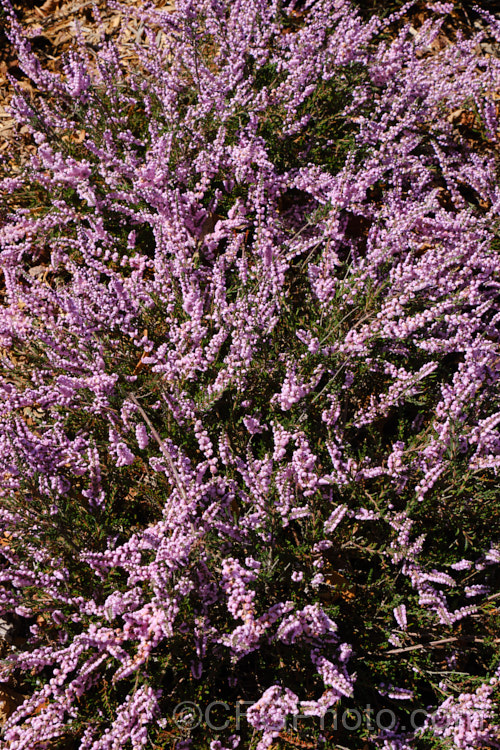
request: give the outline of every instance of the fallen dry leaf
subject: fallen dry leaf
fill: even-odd
[[[39,7],[39,11],[45,16],[56,11],[59,6],[59,0],[47,0]]]
[[[0,726],[2,726],[5,722],[24,701],[26,696],[22,695],[5,683],[0,683]]]

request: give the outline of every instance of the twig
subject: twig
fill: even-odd
[[[130,393],[127,395],[135,405],[149,428],[154,438],[158,444],[163,455],[167,462],[171,472],[173,475],[179,492],[186,505],[188,504],[188,499],[182,484],[180,477],[173,461],[164,443],[142,407],[134,394]]]
[[[485,638],[478,638],[474,636],[460,636],[458,637],[452,637],[429,642],[422,645],[422,643],[407,647],[391,649],[383,652],[385,654],[396,654],[408,652],[415,650],[422,650],[429,647],[433,647],[457,641],[464,640],[480,643],[485,643]],[[494,644],[500,642],[499,638],[493,640]]]
[[[484,601],[490,601],[496,599],[500,597],[500,592],[491,595],[487,597],[486,598]]]
[[[43,26],[47,26],[65,18],[73,15],[77,12],[95,4],[95,0],[87,0],[87,2],[84,2],[79,5],[68,10],[57,13],[52,13],[46,18],[41,19],[37,21],[38,25]]]

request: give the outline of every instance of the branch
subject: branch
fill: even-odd
[[[421,650],[430,647],[434,647],[453,642],[465,640],[480,643],[485,643],[485,638],[478,638],[474,636],[458,636],[434,641],[423,644],[422,643],[411,646],[400,648],[391,649],[383,652],[385,654],[396,654],[408,652],[415,650]],[[500,642],[499,638],[493,640],[494,644]]]
[[[179,474],[171,457],[162,439],[134,394],[130,393],[127,395],[135,405],[149,428],[154,438],[158,444],[163,455],[175,480],[176,485],[179,492],[186,505],[189,502],[180,478]]]

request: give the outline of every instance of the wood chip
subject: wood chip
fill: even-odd
[[[44,16],[46,16],[51,13],[54,13],[58,8],[59,4],[59,0],[46,0],[43,4],[39,9]]]

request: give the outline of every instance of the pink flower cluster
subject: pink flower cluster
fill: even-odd
[[[367,672],[387,658],[386,641],[411,653],[416,630],[425,627],[433,640],[456,638],[455,623],[481,617],[500,559],[498,540],[488,537],[470,551],[461,536],[453,537],[447,564],[438,562],[424,514],[466,516],[469,491],[496,478],[500,461],[500,302],[498,134],[499,57],[480,55],[484,34],[499,38],[498,22],[485,14],[484,29],[437,50],[433,47],[452,4],[439,2],[416,32],[404,13],[365,21],[348,1],[177,0],[175,12],[148,5],[120,9],[145,30],[135,70],[125,68],[117,44],[103,40],[93,61],[79,36],[57,75],[42,68],[7,0],[2,1],[21,70],[37,90],[32,100],[13,78],[12,114],[32,135],[34,152],[19,177],[6,173],[0,184],[6,206],[0,226],[0,612],[27,620],[27,645],[11,650],[1,666],[1,679],[38,677],[39,683],[4,725],[0,749],[46,748],[72,731],[81,750],[104,750],[151,745],[188,684],[193,691],[215,679],[214,695],[245,694],[255,700],[247,720],[260,737],[259,750],[269,747],[292,715],[322,716],[342,701],[352,706],[366,687]],[[478,689],[447,698],[448,684],[435,693],[434,717],[457,709],[454,726],[423,728],[461,750],[489,742],[494,734],[493,696],[497,686],[485,673]],[[398,585],[369,621],[378,651],[367,648],[363,626],[372,572]],[[411,666],[401,683],[377,692],[377,700],[412,700]],[[104,688],[113,694],[113,709],[88,715]],[[414,735],[377,736],[388,747],[408,747]],[[480,149],[459,117],[463,110],[473,120]],[[238,746],[232,726],[230,738],[214,738],[210,747]],[[32,189],[41,198],[34,208],[25,195]],[[197,741],[195,731],[182,740],[186,748]],[[84,130],[83,143],[73,143],[71,135]]]

